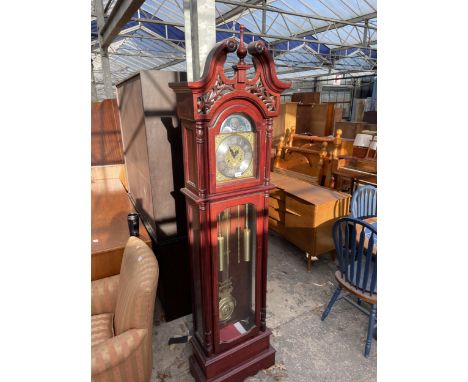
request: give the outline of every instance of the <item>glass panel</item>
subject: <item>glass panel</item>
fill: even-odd
[[[248,118],[242,114],[237,113],[231,115],[227,118],[226,118],[221,127],[220,132],[221,133],[246,132],[252,132],[253,130],[252,125]]]
[[[219,327],[219,334],[220,342],[230,342],[246,333],[255,326],[255,274],[256,252],[256,210],[254,204],[244,204],[226,209],[218,215],[217,238],[218,249],[217,253],[218,259]]]
[[[192,257],[193,275],[195,299],[195,310],[194,314],[195,322],[195,332],[201,342],[204,344],[202,308],[202,304],[200,270],[200,254],[199,250],[200,246],[200,235],[199,210],[198,206],[190,206],[190,211],[191,215],[190,220],[191,224],[192,246]]]

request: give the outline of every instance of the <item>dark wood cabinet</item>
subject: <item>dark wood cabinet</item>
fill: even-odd
[[[170,320],[191,313],[190,272],[187,237],[187,223],[184,197],[180,191],[184,184],[181,129],[176,111],[176,98],[168,83],[185,79],[185,73],[149,70],[141,72],[117,85],[118,101],[122,130],[125,160],[127,171],[129,195],[146,226],[154,242],[153,249],[158,259],[160,270],[158,296],[164,309],[166,319]]]
[[[333,135],[334,121],[334,116],[335,112],[334,109],[335,103],[325,103],[321,104],[317,103],[309,104],[302,103],[304,104],[298,104],[297,109],[296,133],[301,134],[307,134],[319,136],[326,136]]]

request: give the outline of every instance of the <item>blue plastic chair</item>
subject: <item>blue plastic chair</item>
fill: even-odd
[[[323,313],[321,318],[322,322],[327,317],[336,301],[343,298],[361,311],[369,316],[367,337],[364,354],[367,357],[370,351],[373,333],[376,321],[377,311],[377,257],[376,253],[377,237],[377,233],[376,226],[367,223],[361,220],[349,217],[345,217],[336,221],[333,227],[333,236],[338,262],[338,269],[335,274],[338,285],[327,307]],[[370,313],[361,305],[361,301],[364,301],[371,305]],[[349,294],[356,296],[359,300],[356,302],[350,299]],[[348,293],[340,297],[342,291]]]
[[[353,194],[351,204],[351,217],[359,219],[364,219],[369,217],[373,217],[377,216],[377,188],[367,185],[358,188]]]

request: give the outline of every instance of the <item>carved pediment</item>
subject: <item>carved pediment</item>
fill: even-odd
[[[277,98],[268,91],[265,87],[260,76],[256,83],[247,85],[245,90],[258,97],[265,105],[269,111],[276,111],[276,104]]]
[[[198,81],[189,83],[189,87],[194,91],[197,114],[206,116],[213,110],[223,97],[243,97],[258,100],[257,105],[263,109],[265,114],[269,116],[276,116],[279,111],[279,95],[291,85],[281,81],[276,76],[275,64],[272,57],[263,41],[253,41],[246,47],[243,40],[244,26],[240,25],[240,42],[233,38],[229,38],[217,44],[210,53],[202,79]],[[234,66],[235,74],[231,79],[224,74],[224,65],[226,61],[227,54],[237,52],[239,59],[238,63]],[[255,69],[255,73],[251,79],[247,78],[247,70],[252,66],[245,63],[244,58],[250,52]]]
[[[219,73],[213,87],[207,92],[197,97],[197,110],[199,113],[206,114],[208,113],[216,101],[224,95],[229,93],[234,90],[234,86],[231,84],[224,83]]]

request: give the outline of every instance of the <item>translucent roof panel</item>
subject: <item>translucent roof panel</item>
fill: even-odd
[[[246,43],[260,39],[266,42],[274,57],[281,78],[305,78],[342,72],[347,73],[376,70],[377,54],[377,0],[267,0],[266,24],[262,31],[262,19],[263,13],[261,1],[252,2],[246,7],[216,1],[216,42],[231,37],[238,38],[239,25],[244,24],[246,33],[244,39]],[[140,8],[124,26],[109,47],[109,53],[113,84],[119,82],[141,70],[155,68],[161,70],[186,70],[183,0],[146,0]],[[102,77],[98,38],[98,30],[95,12],[92,5],[91,30],[91,46],[95,79],[98,85],[98,93],[102,92]],[[104,5],[108,17],[118,0],[105,0]],[[227,71],[232,73],[232,66],[236,59],[236,55],[229,55],[225,65]],[[245,3],[249,0],[232,0],[238,3]]]

